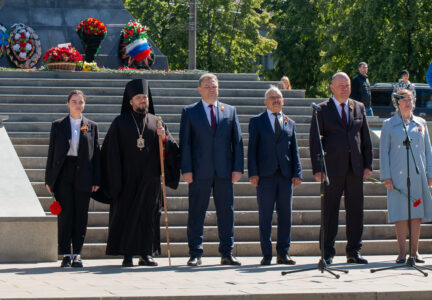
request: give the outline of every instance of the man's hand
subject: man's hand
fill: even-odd
[[[186,172],[188,173],[183,173],[182,176],[184,181],[189,184],[193,182],[193,173],[191,172]]]
[[[251,184],[252,185],[255,187],[257,187],[259,182],[259,176],[251,176],[250,178],[249,176],[249,181]]]
[[[391,190],[395,189],[394,188],[393,184],[392,179],[388,178],[386,179],[384,179],[384,184],[387,189]]]
[[[98,191],[100,187],[98,186],[92,186],[92,192],[94,192]]]
[[[241,172],[232,172],[232,182],[233,184],[237,182],[241,178],[242,174]]]
[[[52,193],[50,188],[48,184],[46,184],[46,188],[49,193],[51,194]]]
[[[318,172],[314,174],[315,180],[318,182],[325,181],[325,176],[324,174],[321,176],[322,173],[320,172]]]
[[[292,178],[293,189],[294,189],[302,183],[302,182],[301,178]]]
[[[427,178],[428,185],[429,187],[432,186],[432,178]]]
[[[158,127],[157,128],[157,134],[163,139],[161,140],[165,140],[166,136],[164,127],[162,126]]]
[[[371,176],[372,172],[370,169],[366,168],[365,167],[364,172],[363,178],[366,179],[367,179]]]

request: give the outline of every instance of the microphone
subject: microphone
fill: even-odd
[[[399,99],[397,100],[402,99],[404,98],[404,95],[401,95],[396,93],[392,93],[392,97],[395,99]]]
[[[311,105],[312,109],[316,111],[320,111],[321,109],[321,107],[317,105],[317,104],[313,102]]]

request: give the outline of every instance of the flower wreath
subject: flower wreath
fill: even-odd
[[[23,24],[14,24],[12,27],[13,29],[9,37],[7,50],[7,54],[9,58],[17,67],[25,69],[31,68],[38,63],[41,56],[41,44],[38,36],[32,28]]]
[[[124,65],[135,68],[150,68],[154,61],[154,54],[148,42],[147,28],[137,21],[129,21],[125,26],[121,32],[120,42],[119,47],[119,56]]]
[[[9,32],[6,27],[2,24],[0,22],[0,56],[1,58],[4,54],[6,50],[8,43],[9,36]]]

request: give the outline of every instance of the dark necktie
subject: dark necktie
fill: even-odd
[[[275,138],[277,141],[280,135],[281,135],[281,130],[282,132],[281,128],[280,123],[278,119],[278,117],[279,113],[273,113],[273,114],[275,117],[274,128]]]
[[[344,107],[345,107],[345,103],[341,103],[340,106],[341,104],[341,110],[342,122],[344,125],[346,129],[348,126],[347,118]]]
[[[216,131],[216,127],[217,125],[216,120],[216,116],[214,108],[214,105],[210,104],[209,106],[211,110],[210,114],[211,118],[211,127],[214,134]]]

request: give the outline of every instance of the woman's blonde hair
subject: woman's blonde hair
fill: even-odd
[[[289,78],[287,76],[283,76],[280,81],[281,83],[281,89],[290,90],[291,90],[291,86]],[[288,83],[288,85],[285,89],[284,82],[285,81],[289,82]]]

